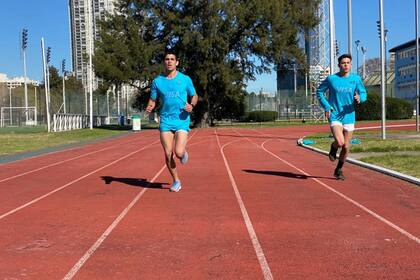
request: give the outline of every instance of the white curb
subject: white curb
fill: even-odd
[[[408,175],[389,169],[375,165],[363,162],[349,157],[348,159],[347,157],[347,162],[376,171],[399,179],[404,180],[417,185],[420,185],[420,179],[412,176]],[[329,153],[325,151],[308,145],[303,144],[303,138],[299,138],[297,142],[298,145],[310,150],[326,155]]]

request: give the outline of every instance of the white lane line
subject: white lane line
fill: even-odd
[[[273,139],[268,139],[259,146],[265,151],[274,157],[305,175],[309,178],[315,181],[332,192],[358,207],[364,211],[368,213],[382,222],[386,224],[420,245],[420,238],[417,237],[398,226],[388,220],[380,215],[354,200],[350,198],[326,184],[316,178],[314,178],[309,174],[283,159],[278,156],[265,148],[265,143]]]
[[[22,173],[12,176],[1,179],[0,178],[0,183],[8,181],[25,175],[31,174],[38,171],[51,167],[62,164],[66,162],[81,158],[82,157],[86,156],[99,152],[107,150],[120,145],[120,143],[118,144],[112,145],[108,147],[98,150],[94,151],[71,158],[61,161],[44,166],[39,168]],[[67,150],[65,151],[70,151],[71,149]]]
[[[73,278],[78,272],[85,263],[94,253],[116,227],[120,222],[127,214],[133,206],[134,206],[147,190],[145,187],[141,192],[136,195],[136,196],[131,202],[120,214],[92,246],[88,250],[79,260],[66,275],[62,280],[68,280]],[[155,175],[150,182],[153,183],[156,179],[163,171],[167,167],[164,165]]]
[[[261,268],[263,273],[264,279],[268,280],[272,280],[273,278],[270,268],[265,257],[264,253],[257,236],[252,224],[251,220],[249,216],[244,203],[242,199],[236,183],[224,153],[224,148],[228,145],[242,140],[244,139],[238,139],[234,141],[229,142],[221,146],[217,131],[216,132],[216,136],[220,151],[232,185],[238,203],[246,226],[248,232],[256,254]]]
[[[122,160],[151,146],[158,143],[159,141],[158,139],[150,144],[138,150],[132,152],[110,163],[99,168],[80,177],[70,182],[47,193],[20,206],[1,215],[0,216],[0,220],[4,219],[4,218],[37,202],[63,189],[89,176],[114,164]]]
[[[147,190],[145,187],[141,192],[136,195],[136,196],[124,210],[120,214],[104,232],[94,244],[87,251],[64,277],[63,280],[68,280],[73,278],[76,274],[99,247],[117,226],[130,210],[139,200]],[[162,173],[166,166],[164,164],[162,167],[150,181],[152,184],[158,176]]]
[[[156,140],[150,144],[140,149],[130,153],[104,166],[84,175],[54,190],[37,198],[26,203],[20,206],[1,215],[0,216],[0,220],[1,220],[10,215],[19,211],[55,193],[73,184],[74,183],[79,181],[97,172],[118,162],[134,154],[146,149],[151,146],[160,142],[160,140]],[[189,138],[191,139],[197,132],[196,132]]]
[[[147,188],[142,189],[130,203],[104,232],[99,238],[86,252],[64,277],[63,280],[69,280],[73,278],[78,272],[86,262],[95,252],[105,240],[117,226],[120,222],[127,214],[131,209],[139,200],[147,190]],[[164,164],[161,169],[157,172],[150,182],[153,183],[163,171],[167,167]],[[199,143],[208,141],[208,139],[203,141],[197,142],[190,145],[189,146],[195,145]],[[198,132],[196,132],[187,140],[189,141]]]

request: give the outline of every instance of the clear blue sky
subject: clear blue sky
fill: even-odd
[[[67,70],[71,68],[70,40],[69,31],[68,0],[26,0],[24,1],[2,1],[0,12],[0,73],[5,73],[10,77],[23,76],[23,64],[19,48],[19,35],[23,27],[27,28],[29,32],[28,50],[27,54],[28,74],[30,79],[42,80],[42,65],[40,45],[41,37],[44,37],[46,45],[52,47],[52,64],[59,68],[62,59],[66,59]],[[367,58],[379,57],[379,42],[376,23],[379,17],[379,0],[352,0],[353,12],[353,41],[359,39],[362,45],[368,49]],[[415,38],[414,13],[414,0],[384,0],[385,25],[389,30],[387,48],[393,47]],[[334,6],[336,25],[336,36],[340,46],[340,53],[347,51],[347,0],[334,0]],[[276,77],[274,73],[259,76],[256,81],[250,81],[247,89],[251,91],[257,91],[261,90],[274,92],[276,87]],[[355,47],[353,42],[353,51],[355,56]]]

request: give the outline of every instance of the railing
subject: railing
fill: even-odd
[[[75,114],[53,114],[53,120],[52,131],[56,132],[87,128],[90,126],[89,115]],[[107,123],[107,116],[93,116],[93,126],[98,127],[103,125]]]

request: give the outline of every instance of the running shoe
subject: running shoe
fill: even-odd
[[[175,181],[174,182],[171,188],[170,189],[171,192],[178,192],[180,191],[182,187],[181,186],[181,182],[177,180]]]
[[[334,173],[334,177],[338,180],[345,180],[345,178],[341,169],[335,169]]]
[[[188,153],[186,150],[185,151],[180,161],[181,161],[182,164],[186,164],[187,163],[189,158]]]

